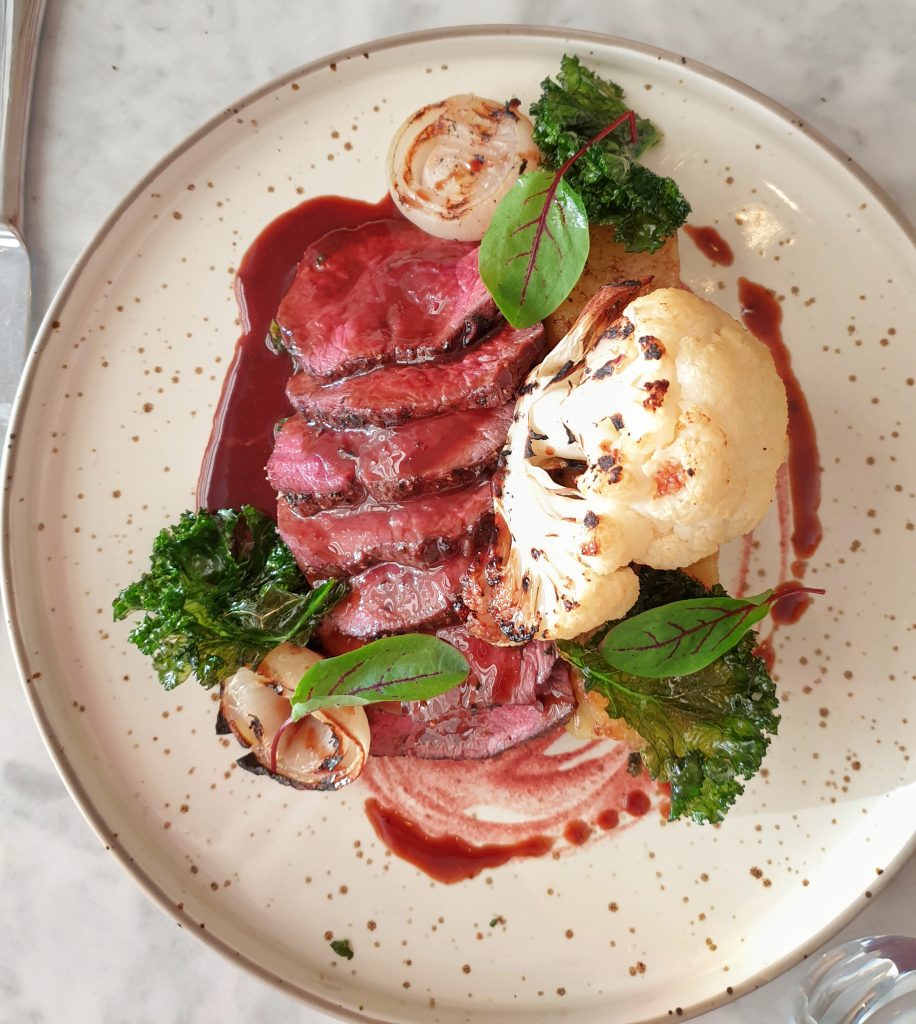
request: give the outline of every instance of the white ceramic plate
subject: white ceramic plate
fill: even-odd
[[[386,41],[309,67],[264,89],[203,129],[163,163],[120,207],[69,277],[39,334],[17,407],[5,505],[5,597],[27,691],[58,767],[98,834],[153,897],[184,926],[247,966],[329,1012],[388,1021],[653,1021],[694,1014],[764,981],[802,956],[856,910],[910,850],[916,809],[916,766],[908,755],[916,704],[903,637],[912,555],[913,471],[899,434],[914,397],[911,356],[916,262],[906,231],[863,175],[784,111],[719,75],[646,47],[554,31],[486,28]],[[667,133],[650,162],[677,179],[695,207],[691,223],[715,225],[737,252],[733,268],[718,269],[682,240],[685,281],[737,314],[736,279],[743,273],[784,295],[784,330],[814,413],[825,472],[822,512],[826,535],[807,577],[829,591],[779,642],[778,681],[785,717],[765,767],[721,828],[665,823],[655,814],[560,858],[517,861],[460,885],[442,886],[384,850],[366,823],[359,786],[337,796],[298,794],[230,768],[239,752],[214,736],[212,698],[191,684],[166,695],[109,614],[112,596],[144,568],[153,535],[193,502],[194,486],[224,372],[239,333],[232,273],[247,245],[272,218],[308,196],[332,192],[375,200],[384,193],[383,157],[393,126],[420,104],[460,91],[530,101],[567,50],[624,85],[633,103]],[[773,583],[779,554],[766,531],[753,570]],[[338,962],[324,932],[351,939],[356,957]]]

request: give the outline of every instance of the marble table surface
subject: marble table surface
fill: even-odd
[[[494,22],[554,24],[606,32],[673,50],[732,74],[791,108],[858,160],[911,218],[916,214],[916,179],[912,172],[912,139],[916,137],[916,67],[910,57],[916,33],[916,8],[910,0],[808,0],[770,0],[755,4],[721,0],[651,0],[625,4],[612,0],[466,0],[458,10],[436,0],[406,2],[223,0],[219,4],[178,0],[49,0],[38,70],[30,143],[26,231],[34,259],[35,314],[40,317],[72,262],[115,204],[149,168],[204,120],[270,78],[329,52],[381,36],[454,23]],[[45,1021],[180,1024],[220,1021],[323,1022],[329,1019],[234,967],[162,914],[99,844],[55,773],[23,698],[7,641],[0,640],[4,681],[0,701],[6,732],[0,759],[0,806],[4,811],[0,854],[0,1024]],[[916,859],[904,867],[840,936],[916,931]],[[801,966],[744,998],[703,1017],[704,1024],[768,1024],[789,1020]]]

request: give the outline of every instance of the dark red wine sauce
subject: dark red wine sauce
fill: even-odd
[[[575,819],[566,824],[563,834],[567,842],[575,846],[580,846],[585,844],[593,832],[593,828],[584,821],[580,819]]]
[[[821,493],[821,469],[814,424],[803,390],[792,368],[791,357],[781,333],[782,308],[772,292],[761,285],[742,277],[738,281],[738,294],[744,325],[770,349],[778,372],[785,386],[788,400],[789,442],[788,466],[793,525],[791,543],[797,559],[805,561],[811,557],[822,539],[822,528],[819,516]]]
[[[776,483],[776,501],[780,539],[779,592],[797,586],[805,574],[808,560],[817,548],[822,538],[822,528],[819,516],[821,493],[821,467],[814,424],[804,392],[792,368],[791,356],[781,333],[782,309],[772,291],[741,276],[738,282],[738,294],[744,325],[769,348],[787,393],[789,453],[787,466],[779,467]],[[774,630],[780,626],[796,623],[811,603],[811,595],[802,593],[785,598],[772,606],[771,615]],[[747,593],[751,557],[754,541],[752,532],[743,538],[735,594],[744,597]],[[771,671],[776,660],[772,632],[758,644],[758,652]],[[790,546],[795,556],[790,565]]]
[[[600,811],[598,815],[596,821],[599,828],[606,831],[616,828],[619,824],[620,819],[618,810],[611,808]]]
[[[693,241],[696,246],[711,262],[723,266],[731,266],[734,260],[734,254],[730,246],[716,229],[710,226],[697,227],[690,225],[685,225],[682,230]]]
[[[775,590],[775,595],[779,598],[771,607],[771,618],[775,625],[789,625],[797,623],[802,615],[806,611],[812,600],[811,594],[803,592],[789,593],[802,584],[797,580],[791,580],[778,586]]]
[[[547,854],[561,856],[634,824],[654,806],[667,817],[669,788],[655,783],[644,773],[634,777],[629,770],[628,748],[609,742],[577,743],[574,748],[557,742],[564,734],[562,727],[494,757],[478,761],[429,761],[408,757],[372,757],[360,777],[373,795],[365,808],[379,838],[393,851],[441,882],[457,881],[514,858]]]
[[[749,585],[749,578],[751,558],[754,546],[754,532],[753,530],[741,537],[741,549],[738,568],[735,582],[732,588],[732,596],[739,598],[747,596]]]
[[[256,238],[242,259],[235,282],[243,333],[238,340],[218,404],[197,487],[198,506],[205,509],[235,508],[247,503],[275,516],[276,496],[265,476],[265,466],[272,450],[274,424],[291,413],[284,388],[293,370],[288,355],[278,355],[268,344],[270,324],[295,275],[300,258],[307,247],[328,232],[399,215],[389,196],[376,204],[327,195],[308,200],[272,221]]]
[[[371,798],[365,802],[366,814],[378,837],[394,853],[413,864],[438,881],[452,883],[472,878],[488,868],[500,866],[515,858],[543,856],[552,848],[554,840],[545,836],[533,836],[509,843],[474,846],[456,835],[430,836],[421,828],[395,810],[382,806],[377,799]]]

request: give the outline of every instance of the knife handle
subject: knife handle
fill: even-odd
[[[0,24],[2,28],[2,44],[0,48],[0,68],[2,72],[0,83],[0,222],[12,223],[21,233],[23,181],[28,121],[38,39],[46,0],[0,0]]]

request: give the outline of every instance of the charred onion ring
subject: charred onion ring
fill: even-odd
[[[318,711],[295,723],[290,723],[290,697],[302,675],[320,656],[307,649],[284,644],[272,650],[255,670],[243,667],[221,684],[220,723],[251,750],[237,763],[245,769],[299,789],[336,790],[356,779],[366,763],[370,742],[369,724],[362,707],[331,708]]]
[[[500,103],[465,93],[422,108],[407,119],[394,136],[389,150],[387,165],[390,194],[405,216],[427,233],[444,238],[468,241],[481,240],[501,199],[509,191],[521,173],[537,165],[538,151],[533,142],[531,121],[518,112],[519,100]]]

